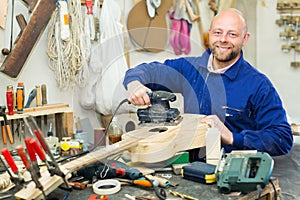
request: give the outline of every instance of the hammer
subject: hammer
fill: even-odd
[[[3,140],[3,144],[5,145],[7,144],[6,133],[8,134],[9,140],[12,145],[14,142],[14,141],[11,130],[10,126],[7,121],[7,117],[5,112],[6,108],[6,106],[0,106],[1,110],[0,112],[0,116],[2,116],[4,120],[4,122],[1,121],[2,136]]]

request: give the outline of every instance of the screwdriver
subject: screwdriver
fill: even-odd
[[[78,182],[69,182],[67,183],[75,189],[82,190],[89,186],[89,185],[93,185],[91,184],[84,183]]]
[[[119,182],[124,182],[129,183],[143,187],[151,187],[153,186],[151,182],[149,180],[143,179],[130,180],[128,179],[117,178],[117,180],[121,181]]]
[[[30,172],[32,180],[33,180],[37,188],[41,191],[43,196],[44,196],[44,199],[47,199],[46,195],[43,189],[43,187],[39,180],[38,179],[37,175],[34,173],[33,169],[29,163],[26,155],[25,154],[24,149],[22,145],[18,145],[16,148],[16,150],[20,157],[23,162],[24,165],[29,172]]]

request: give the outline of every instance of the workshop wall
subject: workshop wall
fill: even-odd
[[[277,1],[271,0],[260,0],[257,4],[257,39],[256,43],[257,47],[257,64],[258,68],[269,76],[280,94],[288,113],[290,117],[297,121],[299,124],[300,116],[300,108],[299,104],[300,100],[300,82],[298,81],[300,76],[300,68],[294,68],[290,66],[291,61],[300,61],[299,51],[297,54],[292,50],[288,53],[283,53],[281,50],[281,46],[287,42],[280,39],[279,34],[283,28],[275,24],[275,20],[280,19],[280,15],[276,11],[276,5]],[[299,15],[299,11],[298,14],[293,15]]]
[[[295,118],[300,118],[300,106],[297,105],[300,100],[299,89],[300,83],[297,78],[299,77],[300,69],[291,68],[289,64],[292,58],[293,54],[283,54],[281,51],[281,42],[279,38],[279,28],[275,23],[275,19],[280,18],[276,11],[276,1],[270,0],[258,0],[254,1],[242,0],[237,0],[237,7],[246,13],[249,25],[249,30],[252,34],[249,42],[244,50],[246,58],[259,69],[267,74],[271,79],[281,95],[289,115]],[[60,103],[68,103],[73,108],[76,115],[81,118],[89,118],[93,127],[100,127],[99,116],[94,110],[86,110],[81,107],[79,103],[79,90],[77,87],[64,90],[58,90],[54,74],[48,66],[48,58],[46,54],[46,41],[47,27],[31,54],[19,76],[15,79],[10,78],[4,74],[0,73],[0,105],[6,105],[5,94],[7,84],[16,87],[17,82],[25,82],[25,91],[26,97],[36,85],[47,84],[48,104]],[[170,45],[169,44],[164,52],[156,53],[152,53],[138,52],[132,47],[130,51],[130,66],[134,66],[142,62],[146,62],[156,60],[161,61],[167,58],[176,58]],[[0,48],[9,48],[11,16],[11,3],[8,10],[6,29],[0,29]],[[200,41],[198,28],[196,23],[194,23],[192,29],[191,35],[192,51],[189,55],[199,55],[204,49],[199,45]],[[208,0],[200,0],[200,8],[204,29],[208,29],[209,23],[213,16],[213,12],[208,8]],[[132,1],[116,0],[124,12],[125,20],[133,5]],[[22,13],[28,18],[27,9],[20,1],[15,1],[15,14]],[[14,25],[13,39],[19,34],[19,28],[16,22]]]

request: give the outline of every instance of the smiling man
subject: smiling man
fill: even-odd
[[[127,71],[123,84],[128,91],[130,102],[135,105],[150,105],[150,99],[146,92],[158,90],[165,90],[182,94],[184,98],[184,107],[185,113],[193,113],[204,114],[203,122],[218,128],[221,134],[221,141],[226,153],[235,150],[257,150],[262,152],[266,152],[273,156],[281,155],[289,153],[293,144],[293,138],[290,125],[288,124],[285,111],[282,105],[282,102],[275,88],[269,79],[244,59],[242,48],[248,41],[250,34],[247,29],[246,21],[241,12],[231,8],[223,11],[216,15],[211,24],[209,31],[209,49],[204,52],[200,57],[184,57],[176,59],[167,60],[163,63],[156,62],[148,63],[144,63]],[[195,159],[199,155],[192,155]]]

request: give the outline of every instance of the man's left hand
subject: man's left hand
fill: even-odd
[[[233,135],[232,133],[224,124],[216,115],[209,115],[202,118],[201,122],[205,123],[211,126],[212,127],[217,128],[220,132],[221,137],[221,141],[223,144],[232,145],[233,143]]]

